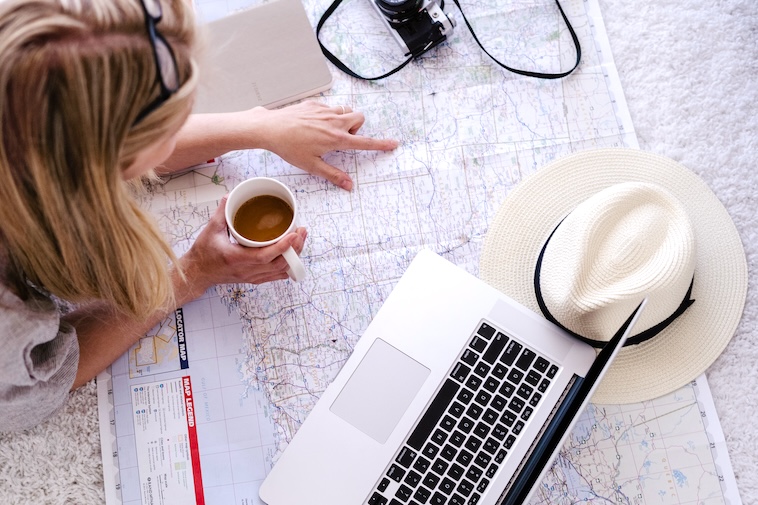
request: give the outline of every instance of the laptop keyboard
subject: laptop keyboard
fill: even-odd
[[[504,461],[558,371],[557,365],[483,321],[473,336],[415,427],[369,495],[366,504],[371,505],[475,505]]]

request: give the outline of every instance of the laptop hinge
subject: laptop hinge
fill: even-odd
[[[550,413],[537,436],[532,443],[516,471],[498,499],[497,505],[521,505],[530,491],[536,480],[548,462],[545,458],[549,458],[553,453],[545,454],[550,447],[550,441],[556,436],[563,435],[558,432],[564,424],[563,422],[567,415],[571,415],[569,407],[577,394],[584,379],[575,374],[569,381],[560,398]]]

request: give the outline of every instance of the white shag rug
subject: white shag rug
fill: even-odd
[[[749,291],[743,318],[731,343],[707,373],[725,435],[742,500],[746,504],[758,504],[758,428],[753,418],[758,411],[758,346],[753,342],[758,335],[758,5],[755,0],[599,0],[613,54],[641,148],[676,159],[701,176],[710,186],[733,217],[745,247],[749,269]],[[67,407],[53,420],[27,432],[0,435],[0,504],[102,504],[104,499],[95,389],[93,382],[72,395]]]

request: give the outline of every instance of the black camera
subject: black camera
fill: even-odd
[[[369,0],[375,7],[386,25],[407,56],[416,57],[444,41],[452,31],[456,22],[452,16],[444,12],[444,0],[437,1],[433,0]]]

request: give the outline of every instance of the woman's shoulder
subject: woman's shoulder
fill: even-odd
[[[3,351],[0,355],[0,431],[13,430],[31,426],[50,416],[65,402],[74,379],[78,365],[79,351],[75,330],[61,319],[61,312],[53,298],[38,292],[23,299],[6,286],[0,284],[0,341]]]

